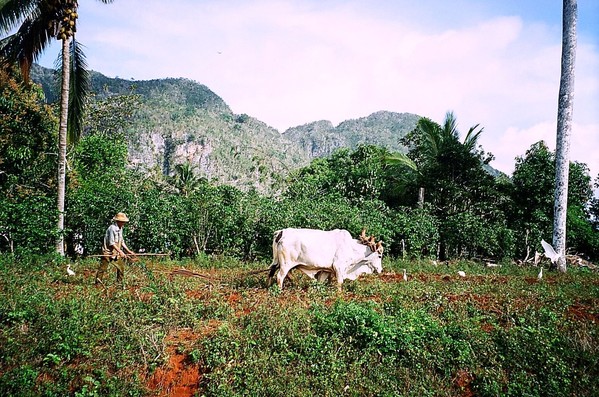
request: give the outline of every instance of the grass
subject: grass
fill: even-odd
[[[0,258],[0,395],[7,396],[284,396],[593,396],[599,394],[599,274],[572,268],[564,275],[546,271],[543,281],[536,281],[537,269],[506,265],[494,269],[466,261],[436,266],[427,261],[385,260],[385,273],[345,283],[340,294],[333,285],[315,283],[296,272],[282,291],[267,285],[266,273],[251,273],[267,267],[269,263],[243,263],[224,257],[206,257],[184,262],[148,260],[129,266],[124,287],[116,284],[113,272],[103,288],[92,285],[97,261],[82,260],[71,264],[77,275],[69,278],[63,266],[51,258],[17,258],[4,256]],[[206,277],[170,276],[170,272],[183,266]],[[407,283],[401,278],[404,267],[409,275]],[[458,269],[467,272],[464,279],[457,275]]]

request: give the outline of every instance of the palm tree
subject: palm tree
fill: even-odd
[[[557,267],[560,272],[566,272],[565,250],[566,244],[566,223],[568,190],[570,138],[572,126],[572,121],[574,90],[574,71],[577,40],[576,34],[577,16],[577,0],[563,0],[563,9],[562,51],[561,62],[561,73],[558,104],[556,155],[556,168],[553,236],[553,246],[560,255],[557,261]]]
[[[194,173],[194,167],[190,162],[186,162],[181,164],[177,164],[175,167],[175,171],[174,176],[170,177],[170,180],[172,184],[177,190],[180,193],[184,196],[187,197],[194,192],[200,188],[202,184],[206,182],[205,178],[200,177]]]
[[[67,142],[75,143],[78,139],[81,131],[83,102],[89,88],[89,81],[84,54],[75,38],[78,4],[78,0],[5,0],[0,9],[0,31],[3,36],[19,27],[15,33],[0,40],[0,61],[3,67],[9,67],[18,63],[25,81],[28,82],[30,69],[33,64],[54,39],[62,41],[61,64],[61,93],[58,154],[58,183],[57,207],[58,213],[56,250],[60,255],[64,255],[64,212],[66,181],[66,160]],[[98,0],[107,4],[114,0]]]
[[[421,169],[424,167],[425,162],[438,160],[449,152],[456,144],[460,145],[459,140],[459,132],[457,128],[457,121],[452,111],[448,111],[442,126],[427,118],[420,119],[417,126],[419,137],[415,137],[418,148],[415,153],[415,160],[402,153],[396,153],[385,158],[387,164],[394,165],[401,165],[406,167],[417,173],[421,177],[423,177]],[[467,153],[475,154],[478,144],[478,139],[483,130],[478,124],[470,127],[461,145]],[[422,208],[424,201],[424,187],[420,187],[418,194],[418,206]]]
[[[436,157],[443,153],[447,149],[459,141],[459,133],[457,129],[457,121],[452,111],[447,111],[444,122],[442,126],[440,126],[426,118],[419,128],[424,134],[428,143],[427,148],[429,156]],[[484,128],[478,129],[479,125],[471,126],[462,144],[467,152],[472,153],[476,148],[478,144],[478,139]]]

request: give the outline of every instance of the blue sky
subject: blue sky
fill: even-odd
[[[441,123],[447,111],[454,111],[463,134],[476,123],[485,128],[480,143],[497,158],[491,165],[509,174],[513,171],[516,156],[522,156],[533,143],[543,139],[553,151],[555,144],[561,49],[561,1],[557,0],[376,0],[332,1],[252,0],[210,1],[188,0],[117,0],[108,6],[97,1],[80,2],[77,39],[85,45],[90,68],[111,77],[139,80],[170,77],[185,77],[206,85],[229,104],[235,113],[248,113],[283,132],[287,128],[319,120],[329,120],[336,124],[348,119],[364,117],[379,110],[416,113]],[[599,30],[599,0],[579,0],[578,41],[571,159],[588,164],[593,178],[599,174]],[[40,60],[41,65],[52,67],[59,48],[54,45]]]

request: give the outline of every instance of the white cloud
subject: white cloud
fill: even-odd
[[[499,139],[495,143],[495,147],[491,144],[484,145],[486,150],[495,154],[497,160],[492,165],[510,174],[514,171],[515,158],[525,156],[526,151],[536,142],[543,141],[551,151],[555,151],[556,145],[556,122],[543,122],[527,128],[510,127],[503,133],[499,135]],[[570,145],[570,160],[587,164],[591,171],[591,177],[596,178],[599,171],[599,157],[596,152],[596,148],[599,148],[599,124],[582,124],[574,123],[572,127]]]
[[[559,26],[529,21],[520,16],[486,16],[479,8],[462,6],[424,19],[413,18],[418,12],[412,2],[402,2],[401,7],[389,2],[323,2],[260,0],[223,2],[174,0],[167,2],[132,0],[105,5],[95,2],[81,4],[79,37],[86,46],[90,67],[107,75],[139,79],[187,77],[206,85],[224,99],[236,113],[247,113],[281,130],[316,120],[327,119],[335,123],[351,118],[362,117],[379,110],[416,113],[442,123],[447,110],[453,110],[464,132],[475,123],[485,127],[480,143],[497,157],[495,166],[505,172],[512,172],[515,156],[523,155],[533,142],[543,139],[554,146],[561,49]],[[572,158],[591,165],[592,175],[599,173],[598,156],[588,149],[597,146],[599,115],[599,57],[597,47],[579,40],[572,149]]]

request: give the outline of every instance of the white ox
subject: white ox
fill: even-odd
[[[366,238],[364,229],[359,240],[353,238],[347,230],[336,229],[329,231],[310,229],[300,229],[289,228],[275,231],[273,238],[273,262],[270,269],[269,280],[271,280],[278,268],[277,281],[280,289],[282,289],[284,280],[290,270],[296,267],[311,278],[323,281],[334,274],[339,290],[345,279],[354,280],[362,274],[378,273],[382,272],[382,255],[383,251],[382,242],[375,243],[374,237]]]

